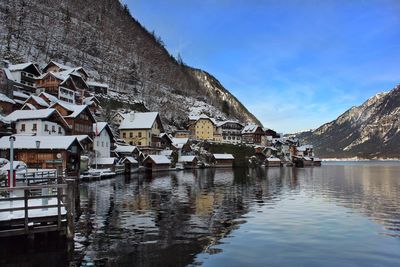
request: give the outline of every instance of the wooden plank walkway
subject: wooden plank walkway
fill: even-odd
[[[66,234],[69,238],[73,237],[73,228],[74,194],[73,182],[61,184],[50,184],[27,186],[23,186],[12,188],[0,188],[0,237],[20,235],[30,235],[41,232],[57,231],[61,234]]]

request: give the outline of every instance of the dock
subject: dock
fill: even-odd
[[[74,234],[74,217],[75,193],[74,180],[68,180],[64,183],[54,184],[47,184],[27,186],[19,186],[11,188],[0,188],[0,239],[5,237],[25,235],[33,238],[36,233],[53,232],[58,232],[62,235],[66,236],[68,239],[72,239]]]

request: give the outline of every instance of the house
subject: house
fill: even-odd
[[[89,151],[93,151],[93,139],[87,135],[72,135],[77,138],[81,145],[82,145],[84,153]]]
[[[170,159],[163,155],[148,155],[143,161],[143,165],[146,169],[148,171],[167,171],[170,169],[171,161]]]
[[[212,161],[215,167],[233,167],[234,160],[234,156],[231,154],[213,154],[212,157]]]
[[[163,149],[168,149],[172,147],[172,137],[170,137],[170,135],[166,133],[160,133],[159,138],[160,136],[160,144]]]
[[[89,96],[91,97],[86,97],[83,99],[83,103],[84,105],[88,105],[90,110],[92,113],[93,114],[99,114],[100,102],[95,96]]]
[[[229,121],[225,121],[219,122],[217,124],[217,130],[222,136],[222,142],[226,143],[237,144],[241,143],[242,141],[242,133],[241,133],[244,127],[242,124],[236,121],[231,121],[227,120]]]
[[[52,61],[49,62],[43,70],[44,73],[49,72],[60,72],[71,71],[75,72],[81,76],[85,81],[87,80],[89,76],[86,70],[82,67],[73,67],[57,62],[52,60]]]
[[[132,157],[125,157],[122,161],[121,163],[124,164],[125,168],[125,174],[129,174],[138,172],[139,170],[139,162],[135,159]]]
[[[36,93],[35,78],[41,75],[41,73],[37,65],[31,62],[24,63],[20,64],[12,64],[7,61],[3,61],[3,67],[0,71],[0,86],[2,89],[4,94],[11,98],[14,91],[20,91],[30,93]]]
[[[110,169],[111,171],[115,171],[115,167],[118,162],[118,159],[114,157],[104,157],[100,158],[98,157],[94,159],[91,165],[93,168],[100,169]]]
[[[13,101],[14,100],[16,104],[15,103],[14,110],[16,110],[21,109],[25,102],[25,101],[31,96],[27,94],[19,91],[13,91],[12,93],[13,97]]]
[[[15,139],[13,146],[14,148],[14,154],[15,160],[23,161],[31,168],[56,169],[66,172],[67,175],[77,175],[79,173],[80,155],[83,148],[75,136],[38,136],[18,135],[14,135]],[[9,136],[0,137],[0,155],[4,158],[9,158],[10,143]]]
[[[50,108],[51,109],[29,110],[17,110],[5,117],[8,121],[12,122],[14,130],[16,134],[29,134],[41,136],[46,136],[50,135],[55,136],[63,136],[69,133],[71,129],[68,124],[61,115],[56,109]]]
[[[178,138],[174,137],[173,139],[172,137],[172,149],[174,149],[178,151],[179,153],[183,154],[187,154],[191,152],[192,150],[190,145],[189,138]]]
[[[264,136],[264,132],[262,128],[260,126],[253,124],[249,124],[251,125],[246,125],[243,129],[241,133],[242,135],[242,142],[245,143],[252,144],[256,144],[260,145],[262,142],[262,136]]]
[[[71,135],[88,135],[92,138],[94,136],[93,125],[96,121],[89,109],[88,105],[76,105],[64,102],[65,101],[59,101],[49,107],[56,109],[63,117],[71,128]]]
[[[158,112],[154,112],[136,113],[131,112],[124,119],[119,127],[120,137],[128,144],[137,146],[143,150],[143,148],[157,148],[161,149],[161,143],[160,134],[164,132],[164,129]]]
[[[188,130],[176,130],[174,133],[174,137],[177,138],[189,138],[190,136],[190,131]]]
[[[264,162],[266,168],[267,167],[280,167],[282,164],[281,160],[278,158],[271,156],[272,157],[267,157]]]
[[[0,137],[7,136],[12,134],[11,122],[6,119],[1,114],[0,117]]]
[[[189,119],[189,125],[190,137],[197,140],[201,140],[218,141],[222,138],[222,136],[216,132],[216,124],[215,120],[211,118],[204,114],[203,114],[199,116],[190,116]]]
[[[188,156],[183,156],[179,157],[178,162],[183,164],[184,168],[187,169],[191,169],[198,168],[198,160],[196,156],[192,155],[186,155]]]
[[[268,157],[273,156],[277,156],[277,150],[276,148],[272,146],[267,146],[269,147],[265,147],[263,151],[264,154]]]
[[[117,144],[115,147],[114,151],[120,155],[121,156],[126,157],[131,156],[137,159],[140,153],[140,151],[138,147],[129,145],[125,145]]]
[[[129,113],[118,112],[114,114],[111,119],[112,123],[113,124],[119,126],[125,118]]]
[[[24,104],[21,109],[28,110],[45,109],[49,107],[50,105],[42,98],[38,96],[34,95],[30,95],[30,96],[24,103]]]
[[[95,132],[93,146],[93,150],[98,153],[96,157],[110,157],[111,148],[113,143],[114,143],[114,135],[111,129],[107,123],[108,122],[98,122],[93,124],[93,131]]]
[[[102,94],[107,95],[108,93],[109,86],[108,84],[92,81],[87,81],[87,84],[89,88],[89,91],[96,94]]]
[[[0,93],[0,114],[5,115],[6,115],[10,114],[13,110],[14,106],[16,103],[16,102],[4,94],[2,93]]]
[[[60,100],[57,97],[52,95],[45,92],[42,92],[37,96],[43,99],[49,106],[58,102]]]

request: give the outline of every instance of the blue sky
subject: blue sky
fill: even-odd
[[[251,112],[256,115],[265,126],[281,132],[291,132],[315,128],[326,122],[331,121],[352,106],[360,104],[377,93],[393,88],[400,81],[400,1],[365,1],[359,0],[345,1],[313,0],[307,1],[219,0],[124,0],[128,5],[133,16],[139,20],[148,30],[154,31],[161,37],[170,53],[174,55],[180,54],[186,64],[206,70],[219,79],[224,86],[240,99]]]

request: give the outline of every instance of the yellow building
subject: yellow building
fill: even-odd
[[[119,127],[120,138],[122,138],[126,143],[131,145],[135,145],[139,147],[161,147],[160,133],[164,132],[160,117],[158,112],[135,113],[131,113],[127,114]]]
[[[189,130],[192,138],[199,140],[221,141],[222,141],[222,135],[220,135],[217,131],[215,120],[203,114],[201,116],[191,117],[189,119]]]

